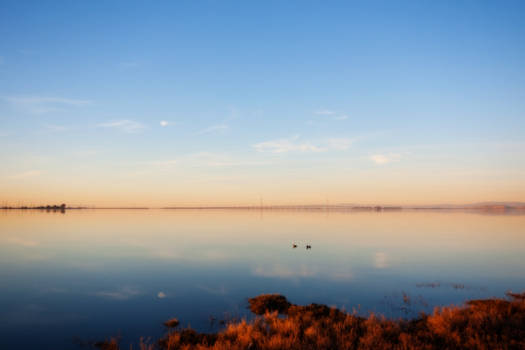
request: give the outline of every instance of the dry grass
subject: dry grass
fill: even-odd
[[[372,315],[367,318],[343,312],[338,309],[316,304],[301,306],[290,304],[284,297],[277,295],[263,295],[250,299],[250,308],[260,316],[249,322],[245,320],[228,324],[222,331],[213,334],[199,333],[191,329],[174,329],[158,342],[158,348],[168,350],[194,350],[258,349],[262,350],[295,349],[299,350],[316,349],[441,349],[525,349],[525,294],[509,294],[509,299],[471,300],[462,307],[455,306],[436,308],[431,315],[422,314],[414,320],[389,320],[383,317]]]

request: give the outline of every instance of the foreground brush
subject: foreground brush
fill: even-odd
[[[410,320],[390,320],[380,316],[373,315],[362,317],[323,305],[315,304],[301,306],[292,304],[282,295],[268,294],[249,299],[249,305],[252,312],[258,315],[252,322],[244,320],[227,324],[224,329],[216,333],[201,333],[189,328],[178,328],[178,323],[170,324],[169,333],[155,344],[141,345],[142,349],[186,350],[195,349],[234,350],[257,349],[261,350],[294,349],[300,350],[307,349],[405,349],[525,349],[525,294],[507,293],[508,299],[500,299],[470,300],[463,306],[438,307],[429,315],[423,313],[417,318]],[[100,348],[107,350],[119,350],[118,342],[113,340],[98,344]]]

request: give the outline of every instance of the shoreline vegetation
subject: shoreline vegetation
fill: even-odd
[[[436,307],[431,314],[421,313],[418,317],[411,319],[388,319],[380,315],[371,314],[367,317],[358,316],[356,312],[351,313],[321,304],[313,304],[302,306],[290,303],[284,296],[276,294],[263,294],[248,300],[250,310],[257,316],[251,321],[244,320],[228,322],[222,330],[215,333],[201,333],[189,328],[179,327],[180,323],[176,318],[164,322],[167,332],[165,336],[153,343],[142,341],[137,348],[143,350],[204,350],[209,349],[220,350],[233,349],[269,350],[352,349],[359,350],[396,349],[403,350],[422,349],[525,349],[525,293],[517,293],[507,292],[507,298],[496,298],[468,301],[462,306]],[[104,350],[118,350],[122,349],[117,338],[93,344],[97,348]]]

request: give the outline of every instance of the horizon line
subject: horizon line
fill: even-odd
[[[259,210],[264,209],[268,210],[275,209],[292,209],[315,210],[339,209],[340,210],[377,210],[375,211],[388,210],[417,209],[521,209],[525,210],[525,202],[517,201],[487,201],[485,202],[479,202],[459,204],[445,204],[447,203],[435,204],[398,205],[346,203],[328,204],[280,204],[274,205],[270,204],[248,205],[181,205],[159,206],[123,206],[119,205],[113,206],[79,205],[67,205],[63,204],[43,205],[11,205],[5,204],[0,207],[0,209],[5,210],[13,209],[26,210],[36,209],[37,210],[56,210],[95,209],[110,209],[133,210],[166,209],[166,210],[215,209],[230,209]]]

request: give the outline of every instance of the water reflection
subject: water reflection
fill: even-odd
[[[480,215],[470,212],[408,212],[404,211],[360,212],[265,211],[263,216],[257,211],[198,210],[194,211],[158,210],[129,211],[121,210],[74,210],[64,214],[26,211],[0,212],[0,348],[28,348],[38,343],[40,348],[74,348],[70,338],[98,339],[121,333],[124,337],[157,336],[163,331],[162,322],[172,317],[177,317],[202,330],[209,330],[211,319],[221,320],[246,315],[246,298],[262,293],[280,292],[296,303],[320,302],[362,312],[375,311],[398,317],[442,304],[459,303],[468,298],[501,295],[508,289],[525,290],[525,215]],[[34,337],[27,337],[29,326]]]

